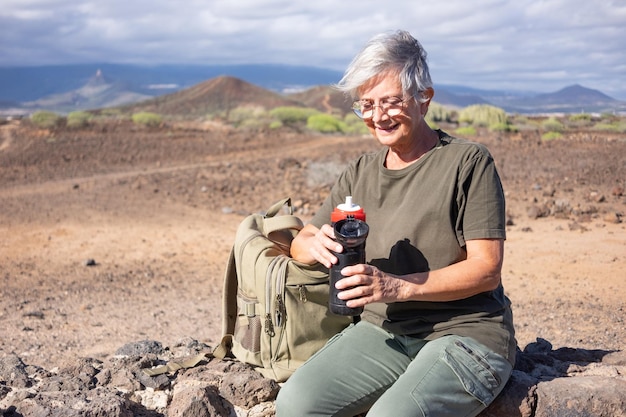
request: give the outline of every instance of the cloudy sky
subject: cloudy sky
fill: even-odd
[[[550,93],[575,83],[602,91],[616,98],[626,100],[626,0],[352,0],[3,0],[0,9],[0,66],[22,66],[75,63],[205,64],[272,63],[303,65],[342,70],[369,37],[379,32],[402,28],[408,30],[421,41],[428,52],[434,84],[456,84],[489,89],[519,89]]]

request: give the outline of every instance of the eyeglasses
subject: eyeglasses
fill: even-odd
[[[352,105],[352,109],[357,116],[362,119],[371,119],[374,115],[374,111],[376,107],[379,107],[383,113],[388,115],[390,118],[398,115],[403,111],[404,103],[413,98],[411,97],[404,99],[394,96],[392,97],[387,97],[380,100],[379,105],[374,105],[372,100],[356,100]]]

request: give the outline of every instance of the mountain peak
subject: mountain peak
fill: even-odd
[[[105,85],[110,84],[109,80],[105,77],[101,69],[96,70],[96,74],[89,79],[85,86],[92,87],[97,87]]]

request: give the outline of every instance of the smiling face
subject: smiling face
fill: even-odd
[[[425,103],[421,103],[416,99],[412,99],[403,92],[397,71],[387,71],[373,78],[358,90],[359,99],[371,101],[375,107],[372,118],[364,120],[368,128],[381,144],[388,146],[395,152],[401,154],[412,153],[420,148],[420,138],[431,138],[432,131],[425,122],[424,117],[427,111],[430,100]],[[390,97],[398,97],[406,100],[401,113],[392,117],[383,112],[379,106],[381,101]],[[431,97],[432,89],[426,93]]]

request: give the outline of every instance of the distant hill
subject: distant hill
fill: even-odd
[[[191,115],[221,107],[231,108],[238,102],[283,103],[279,105],[303,105],[324,111],[331,108],[349,111],[349,104],[343,96],[329,87],[341,78],[341,72],[311,67],[278,65],[196,66],[173,65],[152,67],[131,65],[79,65],[12,68],[0,68],[0,114],[28,113],[40,109],[62,112],[130,105],[134,107],[176,112],[183,108]],[[553,93],[514,92],[475,89],[467,86],[436,85],[434,101],[446,106],[461,108],[474,104],[489,104],[500,107],[511,113],[626,112],[626,102],[616,100],[599,91],[574,84]],[[238,93],[234,80],[245,82],[250,85]],[[223,84],[216,83],[215,79],[221,79]],[[229,76],[231,85],[226,85]],[[214,91],[219,86],[223,91]]]
[[[168,94],[147,100],[124,108],[130,111],[149,111],[165,115],[192,116],[203,116],[227,111],[239,107],[248,106],[269,109],[281,106],[303,106],[303,104],[282,95],[249,83],[243,80],[229,76],[220,76],[174,93]]]
[[[22,108],[35,110],[40,109],[53,109],[59,112],[69,112],[77,110],[97,109],[107,107],[119,106],[131,103],[135,103],[149,98],[152,96],[133,91],[131,86],[126,83],[110,80],[104,76],[101,70],[98,70],[94,76],[89,79],[87,83],[79,88],[64,93],[54,94],[40,98],[36,100],[22,103]]]
[[[445,106],[461,108],[476,104],[490,104],[489,101],[475,94],[457,94],[450,91],[445,87],[435,88],[435,94],[433,101]]]
[[[316,86],[300,92],[289,94],[288,97],[302,103],[307,107],[316,109],[320,111],[329,113],[338,112],[344,114],[351,111],[351,101],[341,92],[332,87],[327,85],[328,86]]]
[[[599,91],[591,89],[576,84],[564,88],[556,92],[541,94],[530,97],[511,99],[502,106],[509,111],[517,111],[522,113],[533,112],[543,112],[547,113],[556,112],[570,113],[574,112],[578,113],[583,112],[609,112],[613,110],[626,110],[626,103],[614,99]]]

